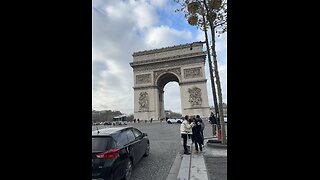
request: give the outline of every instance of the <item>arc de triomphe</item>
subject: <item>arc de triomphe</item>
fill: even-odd
[[[133,52],[133,60],[130,64],[133,69],[134,79],[134,118],[142,120],[151,120],[149,119],[157,120],[165,118],[163,91],[164,86],[169,82],[175,81],[179,83],[181,100],[182,116],[189,115],[199,115],[202,117],[209,117],[210,113],[209,107],[205,74],[205,64],[206,52],[203,51],[203,46],[201,42],[195,42],[193,43],[145,51],[137,52]]]

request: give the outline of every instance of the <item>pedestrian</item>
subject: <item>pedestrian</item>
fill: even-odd
[[[133,120],[135,124],[136,120],[136,119]]]
[[[140,119],[138,117],[137,122],[140,123]]]
[[[200,117],[201,116],[197,115],[196,118],[197,121],[195,122],[199,122],[201,127],[201,131],[200,132],[202,139],[201,138],[202,142],[201,140],[202,145],[204,145],[204,136],[203,132],[205,127],[205,125],[203,121]]]
[[[217,119],[217,133],[218,135],[217,136],[220,141],[219,137],[219,134],[221,135],[221,128],[220,120],[220,116],[217,112],[216,121]],[[221,137],[220,135],[220,139]]]
[[[191,115],[188,120],[188,123],[191,124],[193,122],[195,122],[195,116]],[[194,139],[193,134],[188,134],[188,139],[191,139],[192,141],[192,143],[194,143]]]
[[[181,138],[183,138],[183,142],[184,154],[190,154],[190,153],[187,148],[187,142],[188,134],[192,134],[192,128],[196,125],[192,121],[190,125],[188,121],[189,120],[189,116],[187,115],[186,114],[185,118],[181,124],[180,128]]]
[[[217,136],[218,122],[218,120],[215,116],[213,112],[211,112],[211,115],[209,119],[211,124],[212,124],[212,128],[213,136]]]
[[[152,123],[153,119],[152,117],[150,120],[150,123]]]
[[[199,148],[202,153],[203,141],[203,136],[201,132],[202,130],[202,126],[201,124],[203,123],[202,120],[198,114],[195,119],[195,126],[192,128],[193,132],[194,141],[196,152],[199,152]],[[198,149],[198,145],[199,147]]]
[[[188,139],[191,139],[192,140],[192,144],[194,144],[195,138],[194,140],[193,132],[192,130],[192,134],[188,134]],[[189,120],[188,118],[188,123],[191,124],[193,122],[195,122],[194,116],[190,116]]]

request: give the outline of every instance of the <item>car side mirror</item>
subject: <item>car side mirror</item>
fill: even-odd
[[[143,137],[147,136],[147,133],[143,133],[142,136]]]

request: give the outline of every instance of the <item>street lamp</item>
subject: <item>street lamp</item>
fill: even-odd
[[[208,53],[208,57],[210,72],[211,83],[212,87],[215,110],[216,115],[218,115],[220,122],[222,137],[222,143],[225,144],[226,142],[225,126],[224,121],[223,107],[220,78],[218,71],[218,66],[216,58],[215,43],[215,28],[222,25],[226,24],[226,19],[224,20],[223,16],[226,15],[226,9],[224,9],[224,4],[222,4],[222,0],[210,0],[206,1],[206,0],[201,1],[197,0],[193,0],[193,1],[189,3],[187,1],[188,18],[188,23],[193,26],[197,25],[202,27],[205,33],[206,43]],[[214,67],[214,71],[215,75],[218,94],[219,102],[219,107],[217,101],[215,85],[214,84],[213,69],[211,60],[209,43],[207,33],[207,22],[209,22],[212,38],[212,55]],[[198,16],[202,16],[202,21],[198,19]],[[221,20],[219,23],[216,22]],[[222,21],[221,17],[222,15]],[[219,13],[220,10],[220,15]]]

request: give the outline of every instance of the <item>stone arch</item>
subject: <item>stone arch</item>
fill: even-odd
[[[157,77],[158,78],[154,80],[155,84],[158,88],[158,89],[163,90],[164,86],[168,83],[171,82],[175,82],[180,83],[181,81],[178,75],[172,72],[165,72],[163,73]]]
[[[175,46],[152,50],[137,52],[133,53],[133,60],[130,64],[133,69],[134,79],[134,118],[142,120],[158,120],[166,118],[165,117],[163,95],[163,89],[166,84],[170,82],[175,82],[179,83],[181,100],[181,111],[182,115],[199,115],[203,117],[210,117],[210,109],[208,103],[208,99],[204,66],[206,54],[203,50],[202,42],[194,42],[194,43]],[[190,46],[194,47],[191,50]]]

